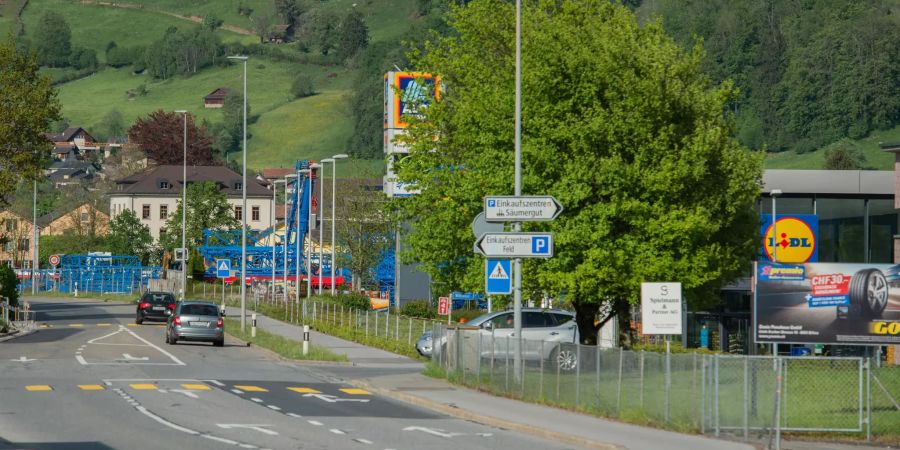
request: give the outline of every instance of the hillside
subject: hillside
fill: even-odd
[[[251,113],[248,167],[252,169],[275,166],[291,166],[296,159],[318,159],[345,151],[352,128],[349,101],[357,71],[339,64],[328,66],[281,61],[254,55],[248,64],[248,97]],[[258,44],[259,38],[253,34],[254,23],[246,16],[238,13],[238,6],[252,9],[255,14],[272,14],[272,0],[218,0],[214,1],[142,0],[114,4],[92,1],[74,2],[63,0],[30,0],[20,16],[27,43],[41,15],[51,10],[63,15],[71,29],[72,45],[96,50],[100,63],[105,63],[105,48],[113,40],[120,46],[146,46],[160,39],[169,27],[184,29],[196,28],[204,15],[213,14],[224,22],[216,33],[222,43]],[[133,74],[130,67],[118,68],[106,67],[89,76],[57,85],[64,115],[70,124],[94,130],[109,111],[118,109],[127,124],[157,109],[171,110],[186,109],[211,123],[222,121],[222,111],[203,108],[202,97],[219,87],[229,87],[239,92],[242,87],[242,69],[240,65],[224,66],[218,63],[191,76],[179,76],[166,80],[156,80],[145,74]],[[360,1],[332,0],[312,6],[341,17],[354,8],[362,12],[369,30],[370,45],[386,41],[397,42],[415,22],[415,0]],[[299,73],[311,77],[317,95],[296,100],[290,96],[290,84]],[[0,33],[15,30],[15,1],[11,0],[0,7]],[[43,69],[54,78],[72,75],[75,69]],[[147,95],[128,98],[127,91],[145,85]],[[301,53],[291,44],[268,44],[295,55]],[[355,166],[369,171],[381,165],[380,160]],[[380,85],[380,77],[371,82]]]
[[[894,155],[880,150],[879,142],[900,142],[900,125],[892,129],[883,131],[877,131],[865,138],[853,141],[849,141],[849,145],[861,150],[866,160],[864,168],[874,170],[894,170]],[[769,169],[823,169],[826,151],[832,146],[827,146],[815,151],[799,154],[792,150],[778,153],[768,153],[764,166]]]

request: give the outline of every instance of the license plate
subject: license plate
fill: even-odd
[[[165,309],[163,306],[154,306],[151,308],[155,311],[161,311]]]
[[[209,323],[210,322],[205,321],[199,322],[201,321],[196,321],[194,322],[190,322],[191,327],[192,326],[203,327],[208,327]]]

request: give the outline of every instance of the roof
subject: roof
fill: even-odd
[[[69,153],[77,148],[74,143],[66,142],[57,142],[54,146],[54,152],[64,154]]]
[[[91,204],[87,200],[79,203],[74,207],[65,207],[65,206],[57,208],[49,213],[37,218],[38,227],[45,227],[54,221],[68,214],[77,209],[79,209],[86,204]],[[109,213],[102,208],[94,208],[99,212],[103,214],[107,214]],[[100,205],[104,205],[105,202],[100,202]]]
[[[763,193],[767,194],[774,189],[780,189],[784,195],[797,194],[866,195],[878,195],[893,196],[895,192],[895,171],[836,170],[765,170],[763,177]]]
[[[882,150],[889,152],[895,153],[900,152],[900,142],[891,142],[887,143],[879,143],[880,146]]]
[[[84,169],[73,169],[68,168],[64,169],[60,169],[47,176],[48,180],[55,182],[70,181],[74,181],[82,179],[93,179],[93,174]]]
[[[65,160],[54,161],[48,168],[52,170],[71,169],[77,169],[88,170],[92,169],[96,170],[96,168],[91,162],[82,160],[74,159],[67,159]]]
[[[226,87],[221,87],[216,89],[204,97],[204,100],[224,99],[230,92],[230,89]]]
[[[121,190],[110,192],[111,196],[132,195],[171,196],[179,196],[182,189],[183,165],[161,165],[140,173],[115,181],[120,185],[124,185]],[[220,191],[231,197],[242,196],[242,190],[237,187],[241,182],[241,175],[223,166],[188,166],[187,171],[187,182],[215,181]],[[271,197],[272,193],[252,178],[248,178],[246,188],[248,197]],[[163,181],[169,182],[170,188],[162,189],[159,183]]]
[[[268,180],[283,178],[285,175],[294,173],[297,171],[291,168],[264,168],[260,173],[262,177]]]
[[[93,138],[87,131],[80,127],[70,127],[60,133],[55,134],[51,133],[45,133],[45,137],[49,140],[53,142],[65,142],[69,141],[80,131],[84,131],[84,133],[92,139],[89,140],[93,141]]]

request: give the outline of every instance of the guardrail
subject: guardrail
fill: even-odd
[[[17,329],[23,329],[31,327],[34,327],[36,316],[35,311],[30,310],[30,306],[28,302],[24,302],[23,306],[14,306],[9,304],[8,299],[4,299],[0,306],[4,318],[7,318],[8,323],[13,327]]]

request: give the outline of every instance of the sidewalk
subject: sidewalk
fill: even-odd
[[[310,343],[328,348],[336,353],[346,355],[353,367],[335,367],[327,369],[349,383],[387,397],[462,419],[529,434],[547,439],[590,448],[646,450],[668,449],[699,450],[748,450],[754,448],[765,448],[764,441],[753,445],[632,425],[561,409],[499,397],[451,384],[444,380],[427,377],[421,374],[425,365],[419,361],[310,330]],[[302,341],[302,326],[289,324],[257,314],[258,327],[267,331],[297,341]],[[782,441],[782,449],[789,450],[827,449],[831,450],[872,449],[851,444],[818,442]]]

